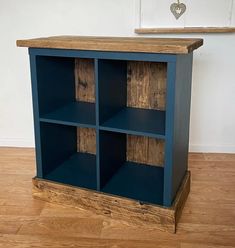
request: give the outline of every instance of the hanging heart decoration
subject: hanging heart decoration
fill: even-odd
[[[186,5],[182,3],[181,4],[179,0],[176,2],[178,3],[172,3],[170,7],[171,12],[172,12],[176,19],[178,19],[185,13],[186,9]]]

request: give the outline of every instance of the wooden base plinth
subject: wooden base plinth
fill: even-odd
[[[77,208],[82,208],[96,213],[100,215],[109,216],[114,219],[124,221],[131,225],[140,227],[145,225],[151,228],[155,228],[173,233],[176,233],[176,226],[190,190],[190,172],[187,172],[174,201],[173,205],[168,208],[156,205],[148,204],[143,204],[138,201],[133,200],[121,197],[108,195],[103,193],[57,183],[37,178],[32,178],[33,186],[33,197],[39,199],[47,201]]]

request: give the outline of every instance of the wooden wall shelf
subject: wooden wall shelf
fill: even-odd
[[[200,34],[207,33],[235,33],[235,27],[187,27],[183,28],[139,28],[135,29],[135,33],[140,34],[179,34],[190,33],[202,33]]]
[[[37,175],[34,181],[34,196],[46,200],[66,204],[73,204],[105,213],[121,218],[122,214],[126,221],[131,216],[131,220],[143,224],[155,225],[160,229],[174,232],[176,223],[188,195],[190,186],[190,175],[188,171],[188,150],[190,105],[193,51],[204,43],[202,39],[166,39],[79,37],[52,37],[17,41],[18,46],[29,46],[33,99],[37,170]],[[63,197],[58,199],[59,190]]]

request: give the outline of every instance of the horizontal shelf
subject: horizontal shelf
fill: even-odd
[[[138,164],[133,162],[125,162],[103,188],[102,191],[106,193],[112,194],[134,199],[143,202],[156,204],[163,205],[163,179],[164,171],[163,167],[151,166],[142,164]]]
[[[123,109],[119,112],[103,123],[101,124],[100,129],[103,130],[118,132],[130,134],[135,135],[149,136],[149,137],[165,139],[165,111],[154,110],[135,108],[130,108],[128,107]]]
[[[70,158],[60,165],[54,170],[45,176],[44,177],[45,179],[58,182],[75,186],[87,188],[96,190],[96,156],[91,154],[85,153],[75,153],[74,155],[70,157]]]
[[[44,122],[60,124],[75,126],[85,127],[89,127],[94,128],[95,126],[95,105],[94,103],[82,102],[72,102],[58,109],[47,114],[42,115],[40,119],[40,121]]]

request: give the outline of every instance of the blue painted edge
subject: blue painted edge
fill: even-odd
[[[188,167],[188,157],[189,137],[190,115],[191,94],[192,76],[192,64],[193,54],[192,53],[185,55],[177,55],[176,69],[175,92],[174,122],[174,138],[173,153],[172,176],[172,200],[174,200],[176,194],[187,171]]]
[[[95,99],[96,123],[96,173],[97,181],[96,179],[97,185],[97,191],[99,191],[101,190],[100,181],[100,145],[99,147],[100,140],[99,123],[99,93],[98,88],[99,90],[98,69],[98,61],[97,57],[94,61],[95,77]]]
[[[119,52],[113,52],[99,51],[81,50],[57,49],[35,48],[29,48],[29,54],[32,55],[46,56],[67,57],[72,57],[77,58],[75,57],[84,58],[105,59],[121,60],[125,60],[129,61],[134,60],[162,62],[175,62],[176,60],[176,55],[174,54],[161,54],[151,53],[147,53]]]
[[[62,125],[73,126],[87,128],[95,128],[96,126],[97,125],[88,124],[84,124],[76,122],[66,121],[55,120],[47,118],[45,118],[41,117],[40,120],[42,122],[50,123],[55,124],[60,124]]]
[[[134,135],[150,137],[155,138],[161,139],[165,139],[165,136],[163,135],[151,133],[146,132],[142,132],[129,130],[122,129],[109,127],[104,126],[100,125],[102,126],[99,126],[100,131],[101,130],[115,132],[127,134]]]
[[[164,183],[163,204],[165,206],[171,206],[172,198],[172,169],[173,161],[174,129],[173,127],[174,123],[174,115],[175,91],[176,69],[176,63],[170,61],[167,65],[167,84],[166,105],[166,119],[165,124],[166,122],[165,133],[165,157],[164,178]]]
[[[42,164],[41,155],[41,141],[40,128],[39,109],[38,99],[37,88],[37,75],[36,56],[34,55],[30,55],[30,67],[31,77],[32,97],[33,108],[34,126],[35,146],[36,147],[35,151],[36,155],[36,165],[37,171],[36,169],[37,177],[42,178],[43,178]]]

